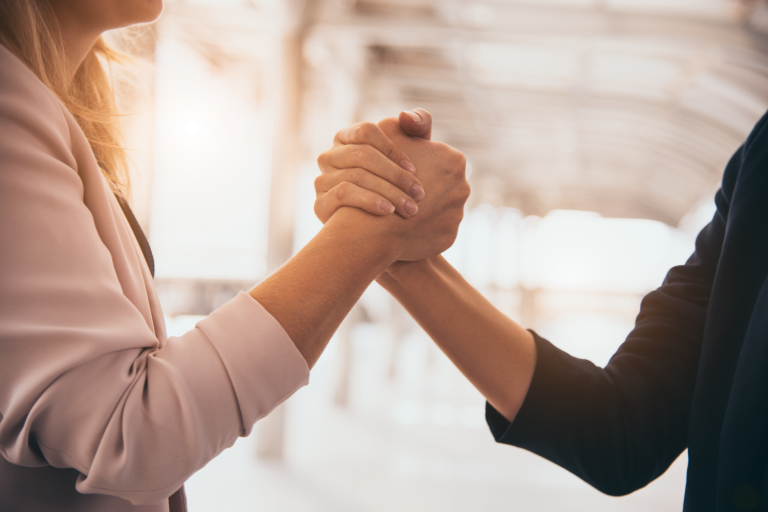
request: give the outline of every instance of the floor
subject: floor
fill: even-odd
[[[682,507],[687,459],[684,453],[659,480],[625,498],[607,497],[564,470],[526,451],[494,443],[483,418],[483,399],[417,328],[393,350],[388,331],[378,324],[361,324],[353,330],[347,354],[344,358],[344,345],[334,340],[313,371],[310,383],[286,403],[286,434],[285,453],[282,462],[256,459],[256,434],[239,441],[187,481],[187,490],[191,512],[256,512],[355,512],[426,511],[457,512],[497,509],[531,511],[599,512],[604,511],[680,511]],[[339,401],[341,364],[345,357],[350,361],[346,400]]]

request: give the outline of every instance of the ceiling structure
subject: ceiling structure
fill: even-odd
[[[516,207],[526,214],[543,215],[554,209],[592,210],[609,217],[651,218],[672,225],[717,188],[724,166],[768,106],[768,7],[763,0],[234,0],[174,0],[166,8],[164,31],[173,30],[226,72],[250,76],[254,89],[284,88],[285,82],[269,85],[268,75],[281,67],[273,61],[286,58],[273,44],[289,33],[299,41],[299,122],[302,159],[310,162],[329,145],[333,131],[359,120],[375,120],[419,105],[435,116],[435,137],[464,151],[472,168],[473,202]]]
[[[465,152],[472,168],[474,201],[519,208],[526,214],[542,215],[553,209],[593,210],[605,216],[648,218],[675,225],[699,200],[715,191],[727,161],[768,106],[768,37],[761,32],[768,20],[764,3],[723,0],[545,0],[533,1],[387,0],[327,1],[317,10],[305,36],[304,57],[306,61],[304,111],[308,117],[370,120],[418,105],[429,110],[435,118],[435,136]],[[304,128],[316,126],[309,118]]]

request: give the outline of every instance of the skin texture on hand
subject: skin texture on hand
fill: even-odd
[[[401,237],[394,235],[375,217],[353,208],[342,208],[302,250],[278,270],[249,292],[281,325],[299,350],[310,368],[315,364],[334,332],[368,286],[395,258],[400,251]]]
[[[406,219],[397,215],[375,216],[356,208],[342,207],[328,221],[319,234],[291,260],[254,289],[250,293],[285,329],[311,367],[317,360],[335,330],[368,285],[395,260],[421,260],[438,254],[448,248],[455,240],[469,191],[465,175],[466,160],[460,152],[444,144],[407,136],[396,118],[383,120],[379,125],[381,132],[408,155],[417,170],[418,178],[431,192],[422,200],[419,214]]]
[[[382,218],[381,222],[391,225],[391,229],[405,237],[404,250],[400,253],[398,260],[413,261],[436,255],[448,249],[455,240],[464,211],[464,205],[469,197],[470,187],[466,179],[466,159],[462,153],[446,144],[408,136],[394,117],[380,121],[379,126],[386,135],[410,157],[417,169],[416,174],[428,192],[419,204],[420,210],[418,215],[405,219],[392,215]]]
[[[356,207],[375,215],[386,215],[396,212],[405,219],[418,214],[418,203],[425,195],[423,185],[414,174],[416,169],[411,160],[384,132],[376,123],[363,122],[341,130],[336,134],[332,148],[322,153],[317,160],[321,173],[315,181],[316,196],[315,209],[316,216],[324,223],[342,206]],[[431,135],[432,117],[426,110],[418,108],[411,111],[401,113],[399,117],[400,125],[406,134],[429,140]]]
[[[367,122],[339,131],[334,141],[334,147],[320,156],[318,162],[323,173],[315,182],[317,194],[315,210],[321,221],[326,222],[338,209],[346,206],[360,209],[376,215],[384,215],[382,221],[392,232],[405,236],[404,251],[398,259],[412,261],[441,253],[454,243],[463,214],[463,208],[471,190],[465,176],[466,160],[462,153],[447,145],[424,138],[431,134],[431,116],[421,108],[409,113],[401,113],[400,118],[386,118],[373,127]],[[419,212],[414,214],[389,215],[392,210],[384,211],[378,207],[381,197],[375,193],[383,183],[403,196],[402,189],[410,189],[414,184],[430,191],[420,197]],[[412,174],[393,162],[405,160],[416,169]],[[340,170],[339,165],[350,167]]]
[[[416,261],[396,261],[376,280],[399,301],[457,367],[501,414],[512,422],[522,405],[530,385],[536,363],[536,346],[531,334],[499,311],[476,290],[441,256],[434,256]],[[421,175],[425,165],[440,165],[435,157],[443,148],[428,141],[431,134],[431,117],[426,111],[418,110],[401,113],[398,120],[388,119],[379,124],[388,140],[405,152],[416,166],[417,174],[426,188],[427,194],[420,204],[422,212],[404,223],[413,222],[430,207],[430,200],[441,193],[430,176]],[[389,215],[384,222],[398,219],[397,215]],[[363,139],[356,139],[356,144],[365,143]]]
[[[378,126],[368,123],[357,128],[354,138],[340,139],[338,134],[334,147],[319,156],[318,165],[322,172],[315,181],[317,199],[315,203],[315,213],[322,222],[327,221],[340,206],[356,207],[375,215],[387,215],[395,211],[404,218],[409,218],[418,212],[417,202],[424,197],[423,186],[413,173],[415,168],[409,160],[400,160],[407,163],[411,170],[407,170],[391,160],[391,152],[387,148],[395,146]],[[363,130],[363,126],[374,126]],[[349,143],[338,142],[349,139]],[[370,145],[364,141],[372,141]]]
[[[498,411],[512,422],[523,403],[532,379],[536,364],[536,348],[533,335],[498,310],[480,293],[475,289],[440,255],[400,266],[396,272],[383,273],[377,281],[398,300],[456,366]]]

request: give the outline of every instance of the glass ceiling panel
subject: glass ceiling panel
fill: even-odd
[[[718,104],[729,104],[757,116],[761,115],[768,108],[768,104],[764,98],[760,98],[753,95],[748,91],[724,78],[711,73],[708,73],[700,78],[696,85],[695,90],[702,92],[711,98],[711,103]]]
[[[726,20],[736,20],[738,3],[732,0],[605,0],[605,6],[608,10],[639,12],[651,14],[676,14],[694,17],[708,17]]]
[[[718,18],[724,20],[736,20],[739,13],[739,2],[735,0],[499,0],[487,3],[502,3],[514,5],[541,7],[540,6],[591,9],[603,9],[611,11],[632,12],[638,13],[668,15],[684,15],[690,17],[697,17]]]
[[[599,7],[603,2],[603,0],[502,0],[502,3],[526,5],[564,7],[590,8]]]
[[[510,85],[547,90],[566,90],[572,86],[579,71],[579,56],[577,51],[567,48],[551,46],[541,46],[521,44],[514,45],[508,44],[479,43],[471,46],[469,52],[472,76],[477,82],[489,85]]]
[[[604,93],[634,96],[642,96],[662,100],[670,97],[670,89],[674,82],[680,78],[682,71],[681,65],[672,61],[637,55],[628,55],[621,53],[592,53],[588,59],[588,76],[593,90]]]

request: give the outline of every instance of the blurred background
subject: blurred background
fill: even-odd
[[[184,333],[203,316],[278,268],[321,228],[312,211],[317,154],[330,147],[335,131],[356,122],[377,120],[419,106],[434,115],[434,136],[467,154],[473,192],[457,242],[445,256],[503,312],[573,354],[604,366],[632,328],[642,295],[660,285],[668,268],[683,263],[693,250],[693,239],[714,213],[713,197],[726,164],[768,106],[768,6],[760,0],[168,0],[158,23],[114,35],[116,42],[138,57],[132,78],[118,77],[127,141],[134,169],[132,207],[152,242],[158,285],[170,334]],[[187,488],[191,511],[359,512],[504,509],[532,511],[681,511],[686,465],[685,453],[660,479],[626,498],[606,497],[562,469],[520,449],[495,444],[484,422],[484,401],[392,298],[374,283],[348,317],[312,373],[311,383],[258,425],[254,436],[241,440],[189,480]]]

